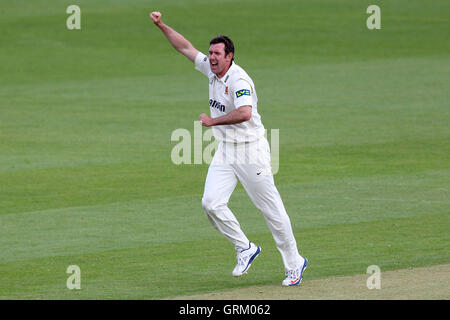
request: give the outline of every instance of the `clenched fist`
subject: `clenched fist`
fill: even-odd
[[[203,112],[200,116],[200,122],[203,126],[208,127],[213,126],[214,124],[214,120],[209,116],[204,113]]]
[[[161,18],[162,14],[159,12],[151,12],[150,14],[150,18],[153,20],[154,24],[159,25],[161,22]]]

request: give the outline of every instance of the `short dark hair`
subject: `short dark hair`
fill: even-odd
[[[210,40],[210,45],[214,44],[223,43],[225,47],[224,49],[225,51],[225,55],[226,57],[229,53],[233,53],[233,55],[232,62],[234,59],[234,50],[235,50],[233,41],[227,36],[225,35],[219,35]]]

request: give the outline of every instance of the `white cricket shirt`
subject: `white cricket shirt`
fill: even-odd
[[[254,84],[252,80],[244,70],[233,62],[226,74],[220,79],[211,71],[209,59],[205,54],[199,52],[194,62],[195,68],[208,77],[209,81],[209,96],[210,114],[212,118],[216,118],[225,115],[242,106],[248,105],[252,106],[252,112],[250,120],[242,122],[237,124],[213,126],[212,128],[215,139],[219,141],[236,143],[249,142],[253,142],[264,136],[265,130],[257,110],[257,97]]]

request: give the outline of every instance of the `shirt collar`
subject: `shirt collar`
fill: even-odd
[[[220,81],[224,83],[226,83],[228,80],[230,76],[231,71],[234,69],[235,65],[234,61],[232,61],[230,67],[227,71],[225,75],[222,77],[220,78],[216,76],[218,75],[214,75],[215,78]]]

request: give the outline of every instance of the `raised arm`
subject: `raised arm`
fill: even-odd
[[[156,26],[160,28],[163,33],[174,48],[185,56],[193,62],[199,52],[193,45],[180,34],[173,29],[162,22],[161,18],[162,14],[159,12],[151,12],[150,17]]]

